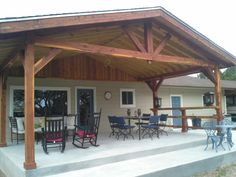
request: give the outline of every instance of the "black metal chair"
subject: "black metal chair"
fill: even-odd
[[[164,133],[168,136],[168,132],[165,130],[168,116],[168,114],[161,114],[160,117],[159,127],[159,131],[161,134]]]
[[[149,135],[149,136],[152,140],[153,135],[156,134],[159,139],[159,127],[158,123],[160,119],[160,116],[151,116],[149,119],[149,123],[146,125],[142,125],[143,130],[143,134],[142,138],[143,138],[147,135]]]
[[[11,140],[12,144],[14,139],[15,140],[17,141],[17,145],[19,141],[19,136],[23,136],[25,133],[23,119],[22,117],[18,118],[14,117],[9,117],[10,122],[11,134]]]
[[[61,148],[61,152],[63,153],[65,149],[66,143],[66,126],[64,126],[64,118],[63,116],[61,117],[45,117],[45,124],[43,129],[42,127],[42,143],[43,149],[46,154],[48,154],[48,148],[57,148],[57,147]]]
[[[109,136],[110,138],[113,134],[114,137],[115,135],[117,139],[119,131],[118,128],[119,126],[117,121],[116,120],[116,116],[108,116],[109,123],[111,128],[111,132]]]
[[[99,127],[101,114],[101,109],[100,112],[94,113],[93,113],[87,117],[87,119],[85,125],[75,125],[74,135],[73,136],[73,140],[72,144],[79,148],[89,148],[86,146],[84,146],[84,144],[89,143],[94,146],[100,146],[98,145],[97,144],[97,139]]]
[[[152,115],[148,113],[143,113],[141,119],[140,123],[138,122],[135,123],[138,128],[140,124],[141,128],[142,128],[142,125],[148,125],[149,117]],[[136,132],[137,134],[139,131],[139,129],[137,129]],[[142,131],[143,133],[143,130]]]
[[[211,141],[212,145],[212,149],[215,149],[217,153],[218,149],[218,146],[221,145],[221,146],[225,151],[225,148],[224,148],[222,143],[220,142],[222,142],[224,137],[220,135],[217,135],[216,122],[212,121],[208,121],[210,122],[205,122],[203,125],[203,127],[206,133],[207,137],[205,150],[208,148],[209,141]]]
[[[133,135],[131,133],[132,130],[135,126],[130,125],[126,124],[125,119],[124,121],[124,117],[115,117],[116,126],[118,131],[117,136],[117,138],[118,140],[121,135],[123,136],[123,140],[126,140],[124,139],[129,137],[127,136],[131,136],[134,139]]]

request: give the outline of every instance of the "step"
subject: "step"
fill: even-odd
[[[26,176],[35,177],[47,175],[60,174],[58,173],[69,171],[80,170],[88,168],[91,168],[108,164],[121,162],[129,160],[134,160],[142,158],[155,156],[159,154],[171,153],[172,152],[178,150],[200,146],[204,144],[205,144],[205,140],[197,140],[199,141],[195,141],[184,143],[179,144],[162,146],[157,148],[152,148],[143,150],[139,150],[134,152],[125,153],[110,155],[104,157],[102,156],[98,156],[91,159],[85,159],[80,161],[76,161],[72,163],[67,163],[50,166],[46,166],[41,168],[40,167],[34,170],[30,171],[26,171]]]
[[[193,147],[180,150],[170,151],[172,152],[159,153],[159,154],[121,161],[82,169],[56,175],[52,175],[49,177],[62,177],[67,176],[74,177],[78,176],[83,177],[87,176],[100,177],[100,176],[105,177],[121,177],[144,176],[153,177],[188,177],[201,172],[210,171],[215,169],[220,166],[225,165],[236,162],[236,158],[234,158],[236,154],[235,147],[231,151],[225,150],[227,151],[220,150],[216,153],[214,150],[210,149],[204,151],[205,146],[203,145],[201,146]]]

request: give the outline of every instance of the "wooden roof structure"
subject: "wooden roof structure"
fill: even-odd
[[[200,72],[206,68],[214,68],[215,65],[221,68],[228,67],[236,64],[236,60],[234,56],[215,44],[207,38],[161,7],[154,8],[98,12],[65,14],[9,19],[0,19],[0,72],[7,67],[12,66],[10,75],[17,76],[23,75],[23,70],[19,68],[22,66],[17,61],[22,53],[29,36],[33,36],[35,47],[35,60],[36,62],[46,57],[48,61],[55,60],[38,73],[37,77],[62,77],[70,79],[113,80],[129,80],[144,81],[154,79],[174,77],[193,73]],[[106,75],[112,73],[119,75],[121,79],[115,77],[111,78],[104,77],[96,78],[96,76],[83,76],[83,73],[69,73],[65,68],[72,67],[71,71],[76,70],[75,66],[91,67],[90,66],[100,65],[98,71]],[[53,73],[54,66],[60,66],[61,73]]]
[[[36,169],[34,139],[34,89],[35,77],[45,77],[84,80],[129,81],[141,81],[146,82],[152,91],[153,95],[153,113],[157,114],[156,105],[157,91],[164,79],[174,77],[190,74],[198,72],[203,72],[215,85],[216,106],[215,107],[218,121],[223,119],[221,103],[221,93],[220,68],[232,66],[236,64],[236,58],[201,34],[161,7],[154,8],[79,13],[60,14],[29,17],[0,19],[0,96],[1,100],[0,133],[0,147],[6,147],[6,80],[8,76],[24,76],[25,106],[24,105],[25,126],[25,156],[24,169]],[[182,132],[187,131],[186,113],[182,112]]]

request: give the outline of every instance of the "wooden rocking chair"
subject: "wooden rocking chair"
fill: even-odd
[[[75,132],[73,136],[73,140],[72,144],[79,148],[89,148],[83,145],[89,143],[94,146],[100,146],[98,145],[97,144],[97,138],[99,126],[101,114],[101,109],[100,112],[96,113],[92,113],[92,114],[88,116],[86,123],[87,124],[83,126],[79,125],[75,125]]]
[[[48,154],[48,148],[54,148],[58,147],[61,148],[61,152],[63,153],[66,145],[66,128],[64,125],[64,117],[46,117],[45,120],[45,125],[43,129],[42,127],[42,143],[43,149],[46,154]]]

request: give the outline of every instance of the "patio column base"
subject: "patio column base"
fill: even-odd
[[[34,162],[28,163],[24,162],[24,167],[26,170],[35,169],[36,167],[36,163]]]
[[[0,147],[6,147],[8,145],[5,143],[0,143]]]

